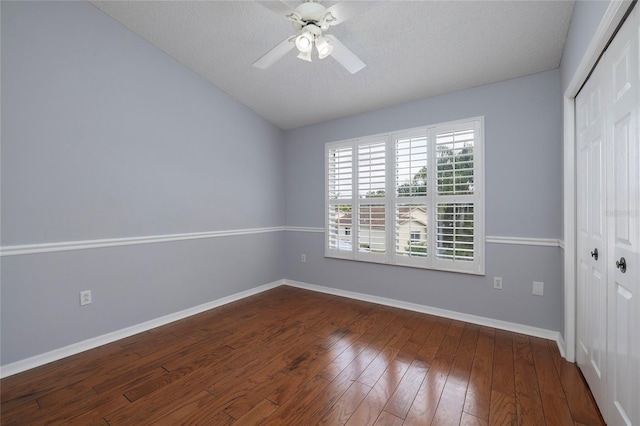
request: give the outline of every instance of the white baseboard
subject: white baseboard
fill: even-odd
[[[284,284],[284,280],[279,280],[206,303],[174,313],[170,314],[129,327],[79,342],[19,361],[0,366],[0,378],[6,377],[65,358],[136,334],[194,315],[277,287]]]
[[[558,336],[556,340],[557,345],[560,353],[562,357],[566,359],[566,349],[565,351],[566,344],[562,334],[558,333]]]
[[[447,318],[518,333],[550,340],[556,341],[562,354],[564,353],[564,349],[560,344],[562,338],[559,332],[515,323],[447,310],[393,299],[375,296],[316,285],[285,279],[284,284],[299,288],[374,303]]]
[[[136,325],[89,339],[22,360],[11,363],[0,367],[0,379],[95,348],[194,315],[280,286],[285,285],[328,294],[414,311],[471,323],[547,339],[555,341],[562,356],[565,357],[564,341],[559,332],[468,314],[413,303],[316,285],[291,280],[283,279],[206,303]]]

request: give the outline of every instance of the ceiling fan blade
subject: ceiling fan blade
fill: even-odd
[[[330,25],[337,25],[383,2],[379,1],[342,1],[324,10],[324,14],[329,13],[336,19],[330,22],[326,21]]]
[[[255,0],[260,4],[265,7],[280,15],[284,16],[292,12],[293,8],[283,0],[284,1],[273,1]]]
[[[256,67],[262,69],[266,69],[282,57],[294,47],[293,39],[292,37],[288,37],[252,64]]]
[[[333,49],[331,56],[352,74],[354,74],[364,68],[366,64],[350,50],[335,37],[328,34],[324,36],[332,41],[331,42]]]

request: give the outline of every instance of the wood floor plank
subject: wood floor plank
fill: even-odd
[[[493,371],[494,334],[495,330],[483,328],[479,334],[477,346],[469,380],[469,384],[465,399],[464,408],[465,412],[484,420],[488,421],[489,417],[491,390],[491,383]]]
[[[427,315],[420,315],[418,318],[419,322],[412,334],[405,344],[400,349],[399,357],[413,361],[412,360],[419,355],[419,352],[437,322],[437,318]]]
[[[375,311],[373,315],[366,320],[370,324],[350,349],[344,351],[319,374],[328,380],[332,380],[339,375],[341,371],[345,368],[363,351],[368,349],[371,350],[369,346],[373,344],[375,338],[389,328],[384,324],[388,321],[395,319],[397,313],[391,315],[383,309]]]
[[[486,426],[488,425],[488,421],[484,419],[479,418],[470,414],[463,412],[462,417],[460,422],[460,426]]]
[[[549,348],[568,404],[573,418],[577,422],[589,425],[605,425],[602,417],[595,404],[592,396],[576,364],[569,362],[562,358],[556,345],[548,344]]]
[[[172,404],[171,409],[165,409],[161,416],[154,412],[149,413],[145,419],[137,418],[133,423],[130,418],[126,418],[116,421],[110,419],[110,424],[123,424],[127,425],[140,424],[148,425],[155,424],[167,425],[184,424],[206,424],[213,418],[217,418],[222,414],[218,406],[219,402],[210,393],[203,391],[190,398],[181,400],[176,404]]]
[[[467,324],[464,328],[463,335],[455,355],[455,357],[433,419],[432,425],[446,425],[452,422],[457,423],[460,421],[462,414],[473,361],[475,354],[479,332],[479,327],[474,325]]]
[[[111,424],[143,424],[159,420],[180,409],[184,406],[191,406],[203,399],[213,398],[211,394],[206,391],[207,383],[205,379],[211,377],[217,381],[222,381],[233,372],[223,367],[207,369],[200,369],[163,387],[161,392],[155,392],[145,396],[106,416],[106,420]],[[177,399],[176,395],[181,395]]]
[[[236,424],[254,425],[259,424],[265,420],[280,407],[267,399],[264,399],[259,402],[249,411],[241,417],[237,419]]]
[[[564,392],[548,346],[546,341],[540,338],[530,337],[530,340],[535,367],[540,390],[540,392],[550,394],[560,398],[565,398]]]
[[[375,424],[377,426],[400,426],[403,424],[403,420],[385,411],[383,411],[378,418]]]
[[[3,425],[69,424],[76,425],[273,424],[423,425],[434,424],[527,424],[544,425],[569,424],[600,425],[604,424],[578,368],[561,357],[555,342],[405,310],[290,287],[282,286],[113,343],[0,380],[0,413]]]
[[[389,346],[381,350],[376,357],[356,380],[372,388],[380,378],[384,372],[393,361],[400,350]]]
[[[492,380],[492,390],[515,396],[514,351],[513,334],[509,332],[501,330],[496,330],[495,335],[495,341]]]
[[[518,424],[527,425],[536,425],[545,424],[544,415],[536,371],[533,360],[533,356],[528,336],[517,334],[514,337],[514,366],[516,398],[516,405],[518,420]]]
[[[129,401],[121,394],[110,399],[107,403],[101,404],[85,412],[68,419],[64,419],[65,426],[69,426],[102,425],[108,424],[105,418],[108,414],[121,408],[128,405]],[[74,413],[76,410],[74,407]]]
[[[441,346],[447,334],[451,324],[451,320],[441,318],[436,321],[430,333],[418,352],[416,356],[417,359],[428,365],[432,362],[436,355],[441,350]],[[454,348],[450,355],[453,355]],[[455,336],[453,338],[455,341]]]
[[[345,424],[350,418],[360,404],[371,390],[371,387],[356,381],[357,382],[352,382],[348,389],[331,407],[317,424],[332,425]]]
[[[385,411],[397,417],[404,419],[406,416],[414,400],[427,373],[428,369],[421,361],[415,360],[410,366],[384,408]]]
[[[397,359],[391,362],[389,366],[349,419],[346,424],[351,426],[356,425],[373,425],[382,411],[387,402],[399,384],[408,369],[410,364]]]
[[[549,394],[543,391],[541,394],[542,403],[544,411],[544,416],[547,424],[552,425],[559,424],[557,425],[570,424],[574,422],[573,418],[566,400],[564,398]]]
[[[434,416],[448,376],[451,365],[450,361],[435,360],[429,369],[417,393],[405,419],[405,424],[410,425],[415,425],[430,424]]]
[[[511,392],[507,393],[503,393],[494,389],[491,393],[491,397],[489,421],[489,425],[513,425],[517,424],[517,412],[515,394]]]
[[[342,396],[350,387],[357,377],[359,377],[379,352],[374,348],[368,348],[362,352],[332,381],[321,392],[316,399],[309,404],[305,413],[297,413],[294,422],[288,424],[315,424],[323,418],[329,412],[331,408]]]
[[[239,419],[252,410],[261,401],[265,399],[277,389],[284,381],[291,380],[291,377],[281,372],[277,372],[270,376],[260,383],[256,383],[249,392],[235,399],[224,408],[225,413],[235,419]]]
[[[433,334],[435,342],[440,342],[436,353],[431,355],[432,349],[429,347],[427,357],[433,360],[413,402],[405,419],[405,424],[410,425],[419,425],[430,424],[432,421],[454,360],[454,355],[458,348],[462,335],[463,324],[458,322],[444,321],[439,320],[436,326],[425,343],[425,347]],[[443,327],[447,325],[449,326],[444,330],[446,334],[442,336]],[[424,356],[420,356],[415,359],[424,360]]]
[[[311,380],[300,386],[294,394],[280,405],[278,409],[270,416],[266,420],[263,425],[276,425],[295,424],[294,419],[300,415],[304,415],[309,411],[308,408],[322,391],[331,383],[322,377],[314,376]],[[320,419],[316,418],[316,422]]]

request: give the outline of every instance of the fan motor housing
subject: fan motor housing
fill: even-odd
[[[297,6],[295,10],[300,17],[302,21],[306,24],[317,23],[321,21],[323,17],[324,13],[326,9],[323,5],[317,2],[313,1],[304,2]],[[293,22],[294,27],[299,30],[306,26],[298,22]]]

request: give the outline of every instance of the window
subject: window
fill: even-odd
[[[480,274],[484,274],[483,117],[447,123],[381,135],[326,144],[326,256],[347,259]]]

